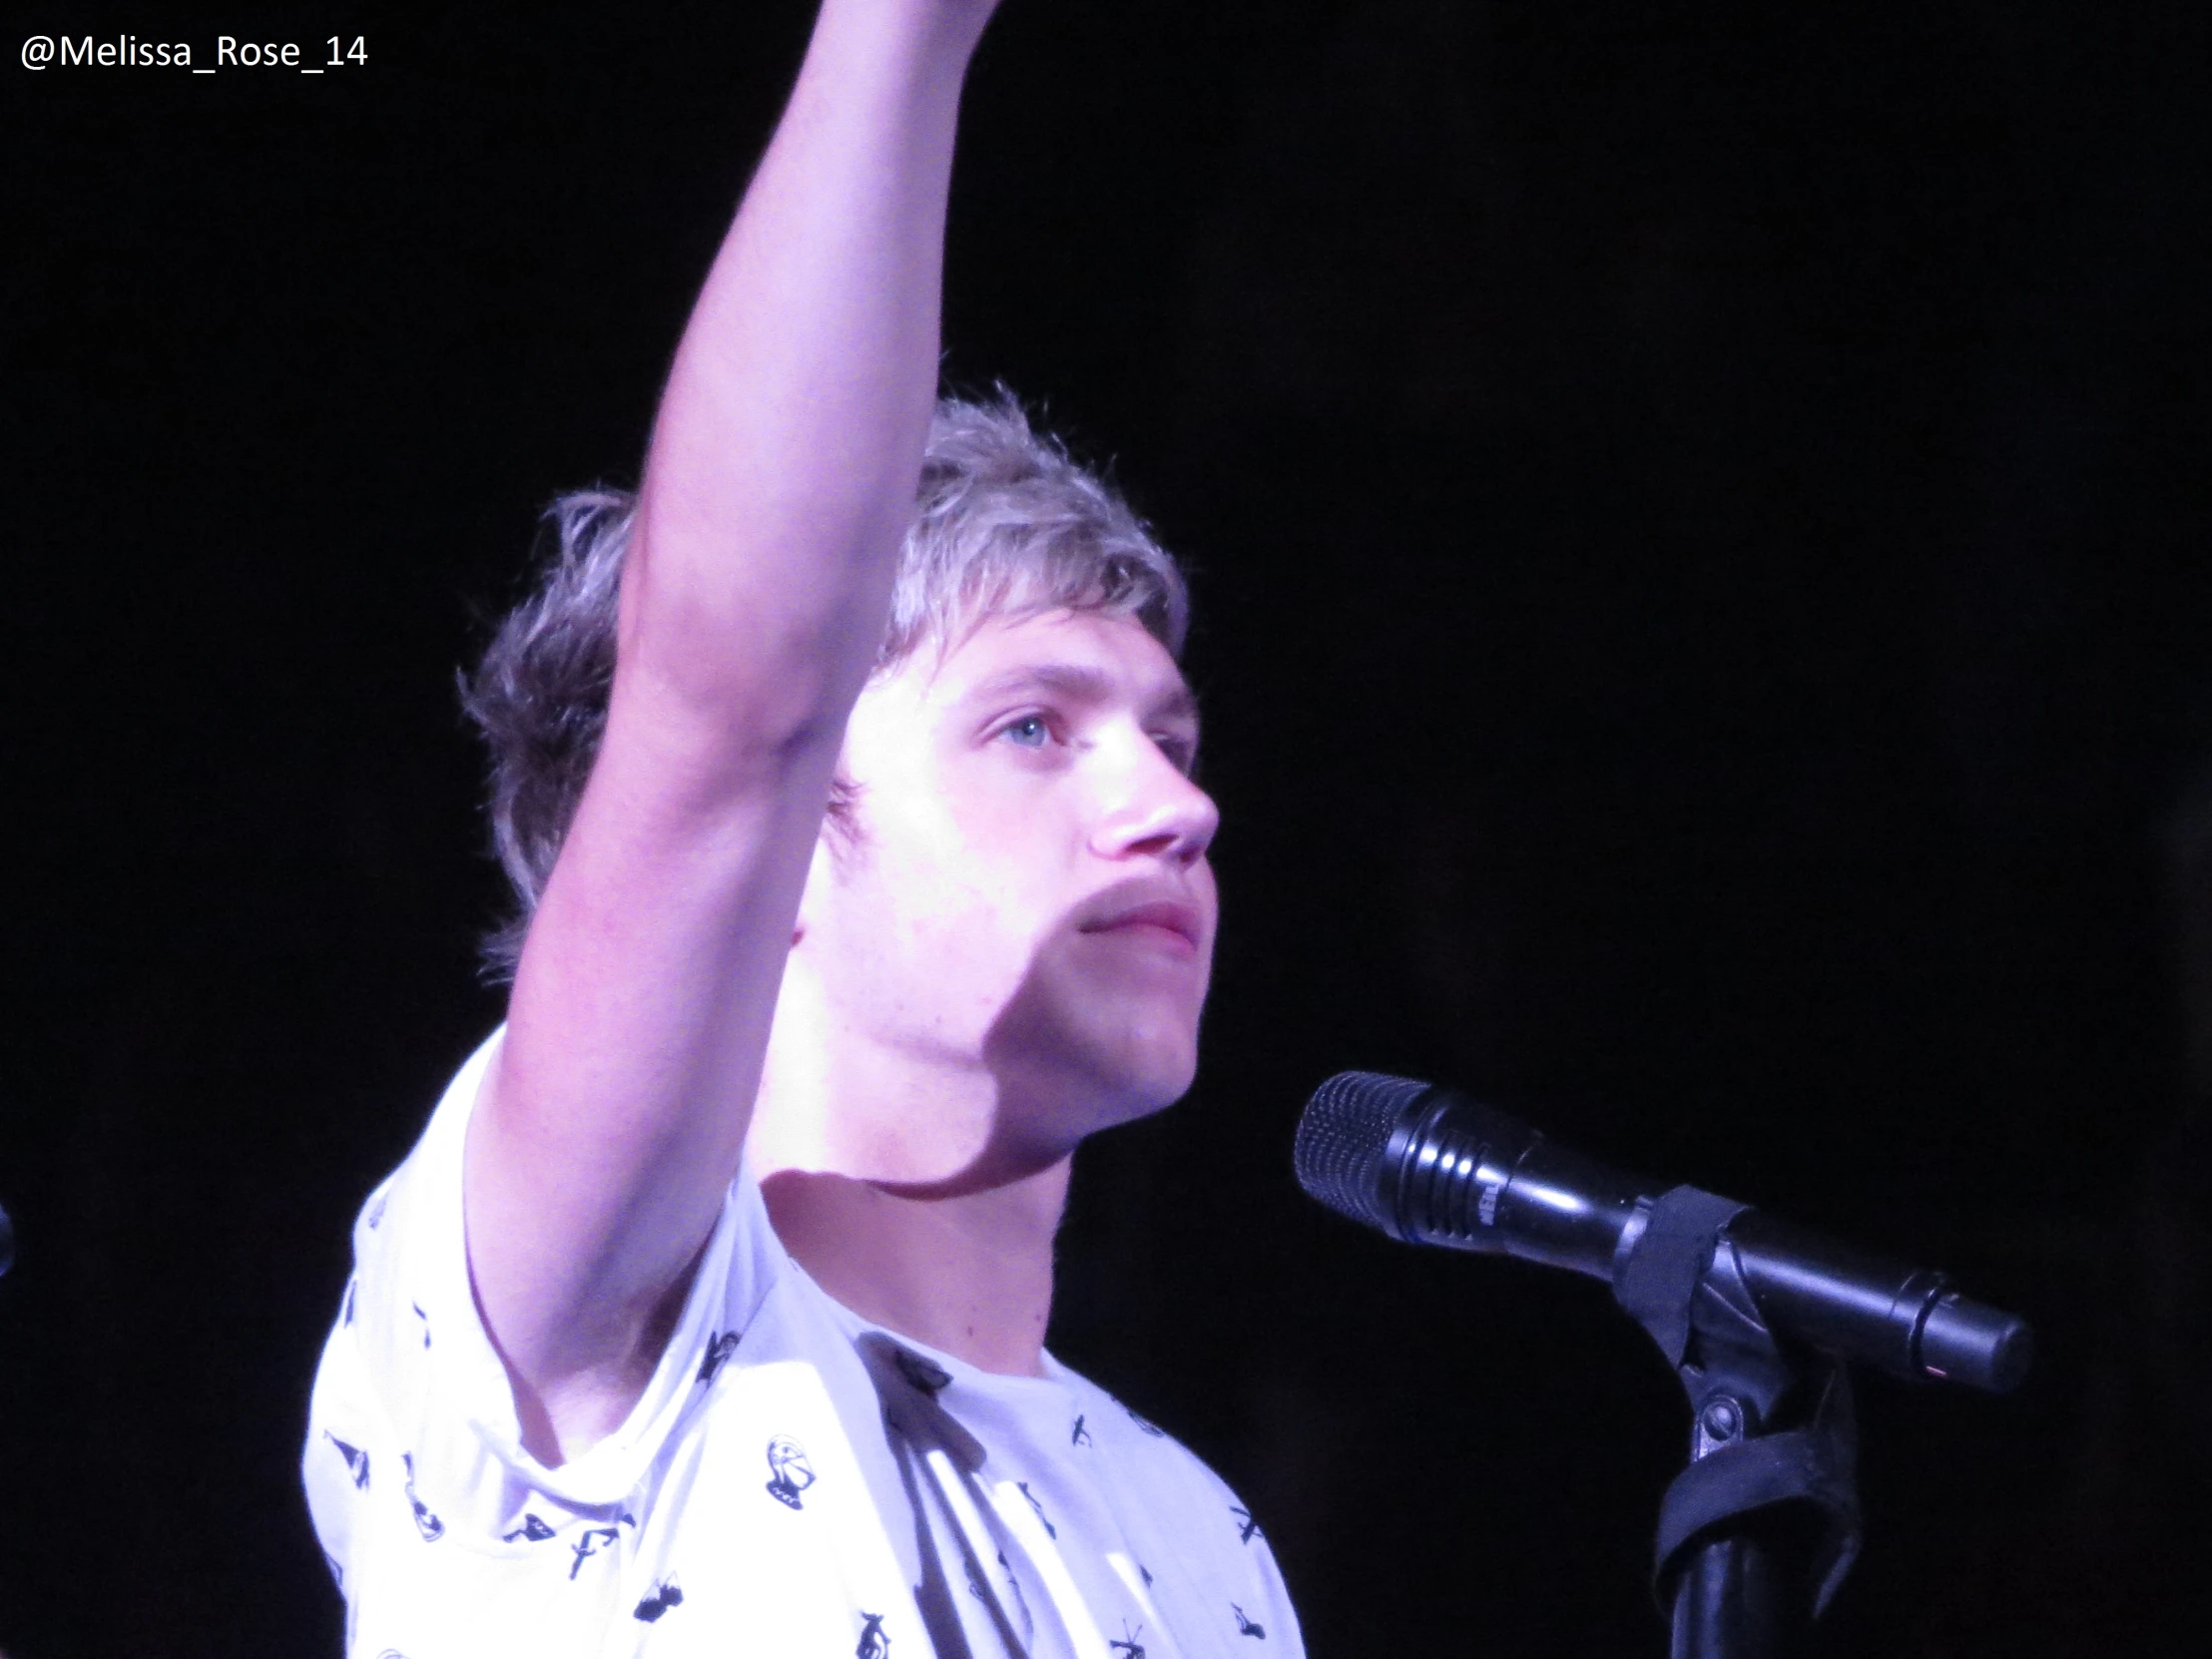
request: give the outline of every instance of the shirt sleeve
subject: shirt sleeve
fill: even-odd
[[[457,1532],[457,1540],[492,1540],[532,1498],[574,1511],[618,1510],[638,1491],[704,1391],[692,1384],[728,1351],[727,1330],[742,1327],[767,1295],[781,1262],[757,1189],[748,1177],[734,1182],[657,1370],[624,1423],[560,1468],[547,1468],[523,1447],[512,1387],[477,1311],[470,1281],[462,1203],[462,1161],[468,1119],[500,1039],[495,1032],[460,1069],[407,1160],[368,1198],[353,1229],[354,1270],[318,1370],[302,1463],[309,1504],[324,1550],[342,1581],[363,1509],[377,1502],[405,1512],[418,1529]]]

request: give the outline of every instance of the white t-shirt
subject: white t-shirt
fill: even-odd
[[[355,1269],[316,1377],[302,1471],[314,1524],[346,1597],[349,1659],[680,1659],[693,1655],[847,1659],[1298,1659],[1304,1647],[1267,1540],[1229,1488],[1189,1451],[1047,1355],[1045,1378],[994,1377],[865,1324],[827,1296],[781,1247],[750,1174],[734,1182],[674,1335],[628,1421],[573,1462],[549,1470],[523,1449],[509,1382],[476,1314],[466,1263],[460,1182],[466,1123],[496,1037],[462,1067],[408,1160],[371,1196],[354,1228]]]

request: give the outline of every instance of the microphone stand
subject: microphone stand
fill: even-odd
[[[1743,1205],[1681,1186],[1653,1201],[1639,1203],[1614,1256],[1615,1297],[1652,1337],[1676,1372],[1692,1408],[1691,1461],[1663,1498],[1655,1555],[1655,1589],[1671,1613],[1673,1659],[1782,1659],[1803,1649],[1812,1621],[1824,1610],[1858,1553],[1861,1530],[1855,1483],[1856,1433],[1847,1374],[1840,1364],[1782,1341],[1760,1313],[1727,1230]]]
[[[1944,1276],[1887,1261],[1774,1221],[1734,1201],[1685,1185],[1651,1198],[1646,1183],[1567,1153],[1509,1115],[1415,1080],[1347,1071],[1317,1089],[1300,1123],[1295,1161],[1302,1186],[1338,1212],[1406,1242],[1503,1255],[1610,1280],[1617,1300],[1654,1340],[1681,1382],[1692,1410],[1691,1462],[1664,1494],[1655,1553],[1655,1589],[1671,1615],[1673,1659],[1780,1659],[1798,1650],[1857,1557],[1862,1526],[1855,1484],[1856,1432],[1844,1356],[1915,1378],[1943,1378],[1998,1392],[2014,1386],[2030,1362],[2031,1336],[2022,1320],[1948,1292]]]

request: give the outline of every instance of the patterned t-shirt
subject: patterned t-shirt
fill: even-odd
[[[734,1182],[674,1335],[628,1421],[577,1459],[549,1470],[523,1449],[510,1385],[476,1314],[466,1264],[460,1183],[464,1129],[497,1037],[462,1067],[412,1154],[369,1199],[353,1231],[355,1266],[316,1379],[302,1468],[313,1522],[346,1597],[348,1659],[657,1659],[754,1654],[790,1659],[1298,1659],[1302,1640],[1266,1539],[1236,1496],[1195,1455],[1047,1355],[1042,1379],[992,1376],[862,1322],[826,1295],[782,1249],[749,1173]]]

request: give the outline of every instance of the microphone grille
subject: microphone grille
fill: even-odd
[[[1397,1237],[1393,1209],[1383,1191],[1383,1163],[1392,1132],[1409,1106],[1430,1090],[1427,1083],[1373,1073],[1345,1072],[1328,1079],[1312,1096],[1298,1125],[1294,1157],[1298,1180],[1309,1195],[1345,1216]]]

